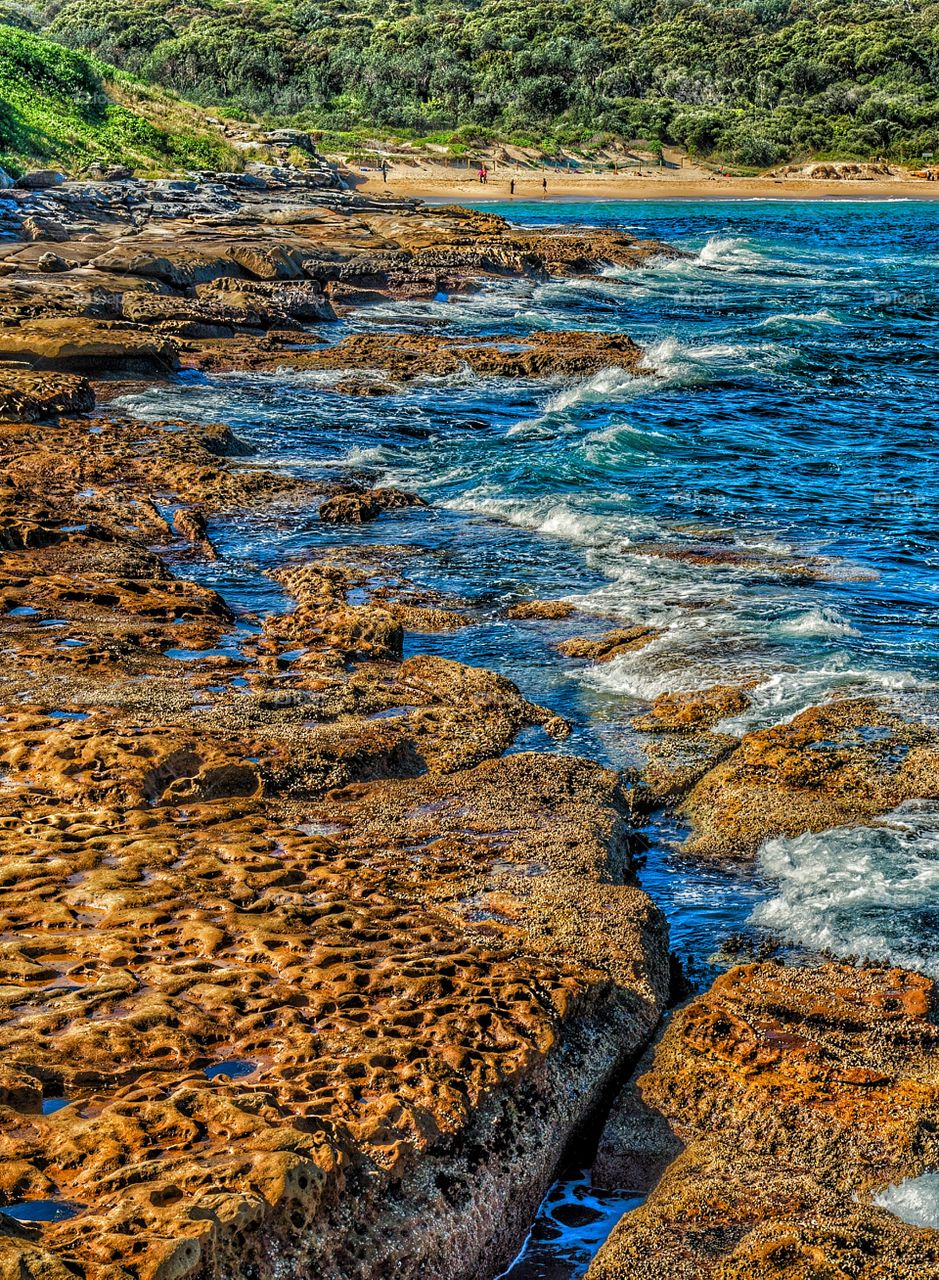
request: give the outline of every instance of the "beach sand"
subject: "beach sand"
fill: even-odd
[[[547,198],[553,200],[568,198],[584,200],[725,199],[939,199],[939,183],[910,177],[875,179],[814,179],[806,177],[724,177],[696,167],[657,169],[624,172],[566,173],[536,169],[492,168],[485,186],[476,179],[475,170],[423,163],[392,164],[385,183],[379,171],[344,169],[344,176],[362,193],[477,202],[484,200],[502,201],[510,199],[510,181],[515,180],[514,199],[521,202],[543,198],[542,178],[547,177]]]

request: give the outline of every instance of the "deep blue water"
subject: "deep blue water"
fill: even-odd
[[[313,512],[285,523],[269,512],[222,524],[213,531],[225,558],[202,574],[245,612],[290,607],[260,569],[337,541],[407,543],[419,550],[406,569],[416,580],[475,599],[482,623],[456,636],[417,637],[412,646],[504,670],[532,697],[570,716],[576,731],[563,747],[624,767],[640,759],[628,720],[657,692],[745,678],[759,680],[752,709],[725,729],[771,724],[839,691],[889,696],[921,718],[939,710],[939,489],[939,206],[914,201],[486,204],[526,225],[610,226],[676,243],[688,257],[574,282],[492,282],[475,296],[381,305],[333,328],[334,337],[375,326],[513,336],[553,327],[626,331],[646,349],[647,377],[610,370],[582,382],[508,382],[463,375],[413,386],[402,396],[354,398],[330,390],[340,374],[198,377],[123,402],[138,413],[228,422],[270,462],[308,474],[367,472],[370,477],[416,489],[435,503],[431,512],[389,514],[363,532],[326,530]],[[642,881],[670,915],[674,946],[706,980],[729,934],[765,925],[788,944],[898,960],[938,974],[939,816],[921,805],[872,837],[854,831],[773,844],[754,875],[697,867],[675,853],[683,832],[673,823],[654,823]],[[614,618],[654,623],[664,634],[646,649],[596,669],[560,659],[552,646],[571,627],[509,623],[499,611],[521,597],[563,596]],[[647,554],[687,547],[724,553],[730,564],[699,564]],[[519,745],[557,750],[536,733]]]

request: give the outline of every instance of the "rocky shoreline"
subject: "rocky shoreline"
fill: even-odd
[[[352,196],[327,184],[217,174],[198,183],[66,183],[44,191],[0,191],[0,491],[0,824],[4,833],[0,1108],[0,1276],[28,1280],[207,1280],[211,1277],[490,1280],[511,1260],[567,1150],[630,1074],[680,990],[663,917],[637,879],[638,825],[663,803],[684,808],[696,856],[746,860],[765,837],[873,819],[905,798],[939,798],[936,735],[871,701],[843,700],[772,729],[735,738],[719,726],[749,701],[748,686],[661,697],[635,723],[650,745],[644,777],[620,776],[591,761],[550,751],[570,727],[502,675],[422,652],[419,638],[475,625],[473,601],[420,590],[408,575],[408,550],[380,543],[383,512],[426,509],[421,496],[347,479],[320,485],[259,465],[228,427],[134,420],[112,404],[119,395],[194,370],[343,371],[340,392],[373,396],[464,367],[492,377],[588,376],[612,365],[643,375],[645,353],[624,335],[553,331],[517,343],[391,331],[330,338],[329,325],[371,303],[471,291],[488,278],[577,276],[676,255],[674,248],[621,234],[524,232],[491,214]],[[597,1279],[939,1276],[935,1236],[870,1205],[877,1188],[932,1167],[939,1089],[932,982],[900,971],[767,964],[736,969],[675,1015],[614,1112],[601,1143],[597,1176],[641,1179],[649,1201],[625,1220],[592,1265]],[[376,523],[376,544],[331,548],[273,570],[292,606],[283,614],[247,618],[185,568],[216,557],[211,521],[264,509],[286,523],[315,506],[324,525]],[[601,662],[651,642],[655,631],[583,620],[584,637],[565,642],[558,660]],[[508,616],[528,624],[578,614],[565,601],[519,601]],[[825,565],[784,561],[753,572],[822,575]],[[718,562],[723,552],[701,544],[657,551]],[[522,731],[538,735],[537,749],[506,754]],[[45,1207],[41,1226],[20,1211],[27,1201]]]

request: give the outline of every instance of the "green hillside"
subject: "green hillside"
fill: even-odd
[[[93,59],[11,25],[0,25],[0,165],[14,174],[38,165],[79,171],[93,162],[128,165],[142,173],[165,173],[197,168],[239,168],[238,158],[202,120],[196,110],[162,92],[134,83],[129,77]]]
[[[551,146],[602,134],[667,141],[741,165],[767,166],[785,158],[813,155],[909,158],[939,150],[939,4],[913,0],[598,0],[594,5],[572,0],[66,0],[55,0],[42,16],[51,36],[196,100],[327,130],[386,130],[474,141],[495,137]]]

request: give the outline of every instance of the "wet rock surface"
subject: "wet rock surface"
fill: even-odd
[[[325,501],[319,508],[319,516],[322,521],[332,524],[363,524],[375,519],[384,511],[424,506],[428,503],[418,495],[395,488],[379,488],[370,490],[353,490],[337,494]]]
[[[93,409],[95,402],[93,390],[87,381],[76,376],[10,372],[4,377],[0,390],[0,422],[31,422],[68,414],[84,413]]]
[[[121,244],[123,219],[109,202],[79,208],[115,222],[112,246],[84,240],[80,265],[65,275],[40,271],[31,240],[3,247],[15,270],[6,277],[0,475],[0,824],[3,939],[0,949],[0,1271],[11,1276],[162,1280],[231,1275],[486,1277],[514,1254],[569,1139],[654,1031],[670,982],[665,921],[635,881],[629,805],[617,775],[587,760],[532,751],[504,756],[523,728],[560,740],[570,727],[500,674],[417,652],[403,661],[403,635],[472,626],[473,605],[419,590],[393,548],[347,550],[286,564],[274,572],[292,607],[246,626],[219,593],[185,577],[192,557],[216,558],[213,519],[239,511],[318,509],[326,524],[426,504],[415,493],[311,484],[256,465],[227,427],[139,421],[108,410],[108,379],[164,377],[199,344],[233,342],[218,330],[330,319],[330,306],[294,242],[208,245],[186,237]],[[317,250],[327,264],[348,253],[349,217],[324,208],[331,245]],[[24,1201],[51,1206],[41,1226],[3,1216]]]
[[[599,231],[577,236],[519,231],[502,218],[457,208],[424,208],[417,201],[369,198],[276,178],[247,182],[248,175],[217,175],[205,183],[67,182],[49,190],[8,192],[0,212],[0,308],[6,321],[78,317],[125,322],[144,328],[181,321],[261,331],[335,319],[332,301],[345,306],[392,297],[423,297],[472,288],[477,279],[497,274],[546,278],[552,274],[590,274],[609,264],[630,268],[676,252],[667,245]],[[3,358],[31,358],[30,344],[3,330]],[[39,266],[51,243],[69,270],[49,273]]]
[[[427,590],[410,577],[408,547],[364,544],[365,530],[271,569],[285,607],[263,618],[238,614],[221,593],[192,579],[194,563],[222,558],[217,521],[263,509],[288,529],[299,513],[319,513],[323,539],[412,508],[417,522],[438,518],[421,497],[361,476],[314,482],[258,465],[227,426],[138,420],[108,408],[112,397],[199,370],[304,371],[351,395],[400,394],[423,377],[586,378],[610,367],[649,373],[642,350],[622,334],[536,331],[516,341],[373,329],[335,339],[336,321],[369,304],[467,291],[486,277],[548,278],[644,265],[675,251],[619,233],[521,231],[493,214],[350,196],[322,169],[303,179],[274,170],[188,182],[57,182],[5,193],[0,210],[0,891],[0,1274],[25,1280],[207,1280],[211,1277],[487,1280],[512,1258],[571,1139],[605,1105],[654,1034],[677,981],[663,917],[639,885],[639,815],[664,803],[691,826],[685,855],[748,862],[767,838],[874,822],[906,799],[939,797],[936,733],[876,701],[842,698],[765,729],[734,728],[753,708],[760,680],[661,695],[632,720],[648,756],[642,780],[551,749],[572,727],[502,674],[423,651],[420,638],[494,620],[480,598]],[[935,989],[917,974],[822,963],[810,968],[761,963],[734,970],[671,1019],[606,1125],[595,1180],[648,1193],[592,1264],[591,1280],[893,1280],[938,1275],[936,1233],[909,1226],[872,1202],[880,1187],[939,1166]],[[658,639],[657,628],[584,612],[569,600],[498,601],[495,618],[519,624],[572,663],[612,664]],[[815,582],[852,577],[834,561],[734,546],[721,530],[683,525],[674,541],[629,544],[621,554],[717,567],[736,581]],[[23,1224],[10,1215],[25,1200],[46,1220]]]
[[[607,1161],[617,1154],[646,1176],[653,1189],[644,1206],[624,1218],[589,1270],[590,1280],[629,1280],[655,1276],[776,1280],[932,1277],[939,1274],[939,1234],[907,1224],[871,1202],[875,1190],[936,1165],[936,1122],[939,1103],[939,1037],[934,984],[927,978],[898,969],[857,969],[837,964],[810,968],[766,964],[742,966],[719,978],[710,991],[673,1015],[652,1060],[615,1112],[601,1148]]]
[[[621,627],[605,633],[596,639],[576,638],[561,642],[558,646],[559,651],[566,656],[598,663],[610,662],[623,654],[643,648],[654,640],[661,633],[653,628],[642,625],[629,627]]]
[[[869,823],[910,799],[933,799],[939,796],[939,745],[933,728],[906,720],[891,709],[870,699],[843,699],[804,711],[785,724],[745,734],[727,755],[693,787],[682,806],[694,829],[686,850],[701,857],[751,857],[763,841],[775,835],[793,835],[856,823]]]
[[[440,337],[426,334],[356,334],[334,345],[288,357],[291,367],[299,369],[380,370],[395,381],[405,382],[422,377],[451,375],[467,368],[483,376],[513,377],[588,376],[610,367],[621,367],[640,374],[644,371],[642,350],[626,336],[581,332],[536,332],[510,345],[496,340]]]

